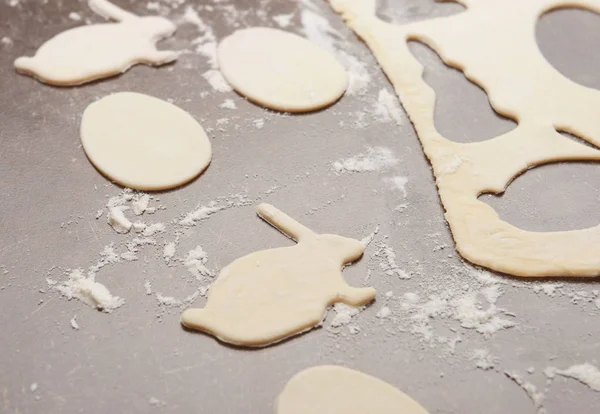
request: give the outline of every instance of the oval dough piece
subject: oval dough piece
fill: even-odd
[[[276,110],[290,112],[305,112],[317,110],[330,105],[337,101],[344,93],[348,86],[348,77],[342,65],[331,55],[306,39],[291,33],[275,29],[258,27],[238,31],[223,40],[218,47],[218,60],[222,74],[235,90],[257,104]]]
[[[410,397],[389,384],[372,376],[353,370],[337,366],[320,366],[305,370],[294,376],[287,384],[277,400],[276,405],[276,414],[364,414],[368,413],[379,414],[429,414],[424,408]]]
[[[202,127],[191,115],[174,105],[147,95],[129,92],[122,92],[105,97],[87,107],[83,115],[81,126],[81,140],[86,154],[97,169],[109,178],[124,186],[140,190],[162,190],[177,187],[193,179],[207,167],[211,159],[211,144]]]

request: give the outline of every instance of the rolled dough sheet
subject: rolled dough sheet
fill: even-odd
[[[118,22],[77,27],[58,34],[47,41],[41,46],[33,57],[20,57],[15,60],[15,67],[18,72],[32,76],[44,83],[56,85],[77,85],[123,73],[135,64],[142,63],[153,65],[160,65],[174,61],[179,56],[178,52],[157,50],[155,44],[162,39],[170,36],[175,32],[176,26],[165,18],[156,16],[140,17],[121,9],[105,0],[89,0],[90,7],[97,13]]]
[[[186,183],[200,174],[209,165],[211,158],[211,144],[201,125],[189,114],[176,106],[151,96],[130,92],[121,92],[103,98],[89,105],[83,115],[81,125],[81,139],[85,153],[97,169],[109,178],[126,187],[141,190],[162,190],[176,187]]]
[[[295,246],[255,252],[239,259],[222,269],[218,279],[210,289],[206,306],[202,309],[188,309],[182,314],[181,321],[184,326],[211,334],[224,342],[242,346],[255,347],[266,346],[311,329],[321,323],[330,305],[340,302],[353,306],[361,306],[373,301],[376,291],[372,288],[354,288],[347,285],[342,276],[342,269],[345,264],[355,261],[363,254],[364,245],[356,240],[328,234],[318,235],[267,203],[257,207],[259,216],[299,243]]]
[[[305,112],[317,110],[330,105],[337,101],[344,93],[348,86],[348,76],[339,62],[327,52],[306,39],[294,34],[271,28],[258,27],[237,31],[223,40],[218,46],[218,61],[222,74],[235,90],[257,104],[271,109],[288,112]]]
[[[337,366],[318,366],[303,371],[293,377],[287,384],[279,396],[276,403],[276,414],[365,414],[369,413],[378,414],[429,414],[424,408],[410,397],[389,384],[375,377],[353,370]]]
[[[515,177],[530,168],[543,164],[561,161],[600,160],[600,151],[565,137],[558,131],[569,132],[594,145],[600,145],[600,124],[598,120],[600,92],[575,83],[562,75],[547,62],[537,46],[534,27],[540,16],[549,10],[565,7],[579,7],[600,13],[600,0],[534,0],[507,2],[503,0],[459,0],[468,10],[452,16],[402,25],[389,24],[376,17],[376,0],[329,0],[335,10],[342,14],[347,24],[366,42],[393,85],[414,125],[424,150],[432,165],[442,203],[458,250],[463,257],[476,264],[516,276],[598,276],[600,272],[600,226],[575,231],[545,232],[524,231],[502,220],[492,207],[477,199],[483,193],[502,193]],[[466,76],[485,90],[493,107],[497,112],[518,122],[518,127],[508,133],[483,142],[462,144],[448,140],[436,130],[434,122],[435,92],[422,80],[423,67],[410,52],[407,44],[408,40],[419,40],[434,49],[447,64],[463,70]]]

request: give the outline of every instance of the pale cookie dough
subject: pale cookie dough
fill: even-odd
[[[105,0],[89,0],[89,5],[96,13],[119,22],[76,27],[61,33],[48,40],[39,48],[34,57],[21,57],[15,60],[15,67],[18,72],[32,76],[45,83],[56,85],[77,85],[123,73],[135,64],[142,63],[156,66],[172,62],[179,56],[178,52],[157,50],[155,44],[159,41],[172,35],[176,28],[174,24],[165,18],[156,16],[140,17],[121,9]]]
[[[354,306],[361,306],[373,301],[376,293],[373,288],[354,288],[347,285],[342,276],[342,268],[361,257],[365,248],[359,241],[335,235],[317,234],[268,204],[260,204],[257,209],[259,216],[299,244],[294,246],[261,251],[250,254],[235,261],[222,270],[218,279],[210,289],[206,306],[202,309],[189,309],[182,314],[181,321],[184,326],[212,334],[223,342],[252,347],[266,346],[311,329],[321,323],[329,306],[339,302]]]
[[[317,110],[330,105],[337,101],[344,93],[348,86],[348,76],[339,62],[327,52],[306,39],[294,34],[275,29],[258,27],[238,31],[223,40],[218,47],[218,61],[222,74],[235,90],[257,104],[271,109],[288,112],[305,112]]]
[[[209,165],[211,158],[211,144],[203,129],[197,121],[186,112],[172,104],[147,95],[130,92],[121,92],[103,98],[89,105],[83,115],[81,125],[81,139],[85,153],[97,169],[109,178],[126,187],[141,190],[162,190],[176,187],[186,183],[200,174]]]
[[[579,7],[600,13],[600,0],[534,0],[507,2],[503,0],[461,0],[467,11],[451,16],[397,26],[384,22],[376,17],[376,0],[329,0],[334,8],[342,14],[347,23],[369,46],[396,90],[415,127],[424,150],[433,167],[441,200],[458,250],[463,257],[476,264],[516,276],[598,276],[600,272],[600,226],[581,230],[554,232],[533,232],[521,230],[500,219],[494,209],[477,198],[483,193],[501,193],[517,175],[538,165],[560,161],[600,160],[600,151],[564,137],[556,131],[570,132],[595,145],[600,145],[600,123],[598,119],[600,92],[577,84],[563,76],[547,62],[537,47],[534,26],[541,15],[550,10],[565,7]],[[435,92],[422,80],[423,67],[407,47],[407,40],[419,40],[434,49],[447,64],[462,69],[467,77],[485,90],[494,109],[499,113],[518,121],[518,128],[485,142],[463,144],[449,141],[436,130],[434,122]]]
[[[429,414],[424,408],[410,397],[389,384],[375,377],[353,370],[337,366],[318,366],[303,371],[294,376],[287,384],[276,401],[276,414],[365,414],[369,413],[378,414]]]

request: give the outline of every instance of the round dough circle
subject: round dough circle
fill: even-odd
[[[218,47],[218,60],[222,74],[235,90],[257,104],[276,110],[290,112],[305,112],[317,110],[330,105],[337,101],[344,93],[348,86],[348,76],[341,64],[327,52],[306,39],[291,33],[275,29],[258,27],[237,31],[223,40]]]
[[[173,188],[184,184],[199,175],[210,163],[212,153],[209,139],[201,126],[193,117],[183,110],[165,101],[143,94],[128,92],[122,92],[105,97],[89,105],[84,112],[81,124],[81,139],[85,153],[96,168],[109,178],[126,187],[141,190],[161,190]]]

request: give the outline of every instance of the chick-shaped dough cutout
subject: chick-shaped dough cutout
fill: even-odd
[[[224,342],[242,346],[255,347],[267,346],[311,329],[321,323],[329,306],[339,302],[352,306],[362,306],[374,300],[376,293],[375,288],[351,288],[342,277],[343,266],[360,258],[364,251],[364,245],[356,240],[335,235],[317,234],[269,204],[260,204],[257,209],[258,215],[283,233],[298,242],[295,246],[271,249],[253,253],[236,260],[221,271],[218,279],[210,289],[206,306],[202,309],[188,309],[182,314],[181,321],[185,327],[206,332]]]
[[[135,64],[142,63],[157,66],[174,61],[179,56],[178,52],[166,50],[157,50],[155,44],[159,41],[172,35],[177,27],[164,17],[156,16],[140,17],[124,10],[105,0],[88,0],[91,9],[98,14],[117,22],[76,27],[58,34],[47,41],[39,48],[33,57],[19,57],[14,63],[16,70],[21,73],[35,77],[43,83],[62,86],[77,85],[123,73]]]
[[[279,396],[276,403],[276,414],[365,414],[369,413],[378,414],[428,414],[427,410],[409,396],[403,393],[393,386],[379,379],[361,372],[338,366],[319,366],[304,370],[293,377],[287,384]]]

